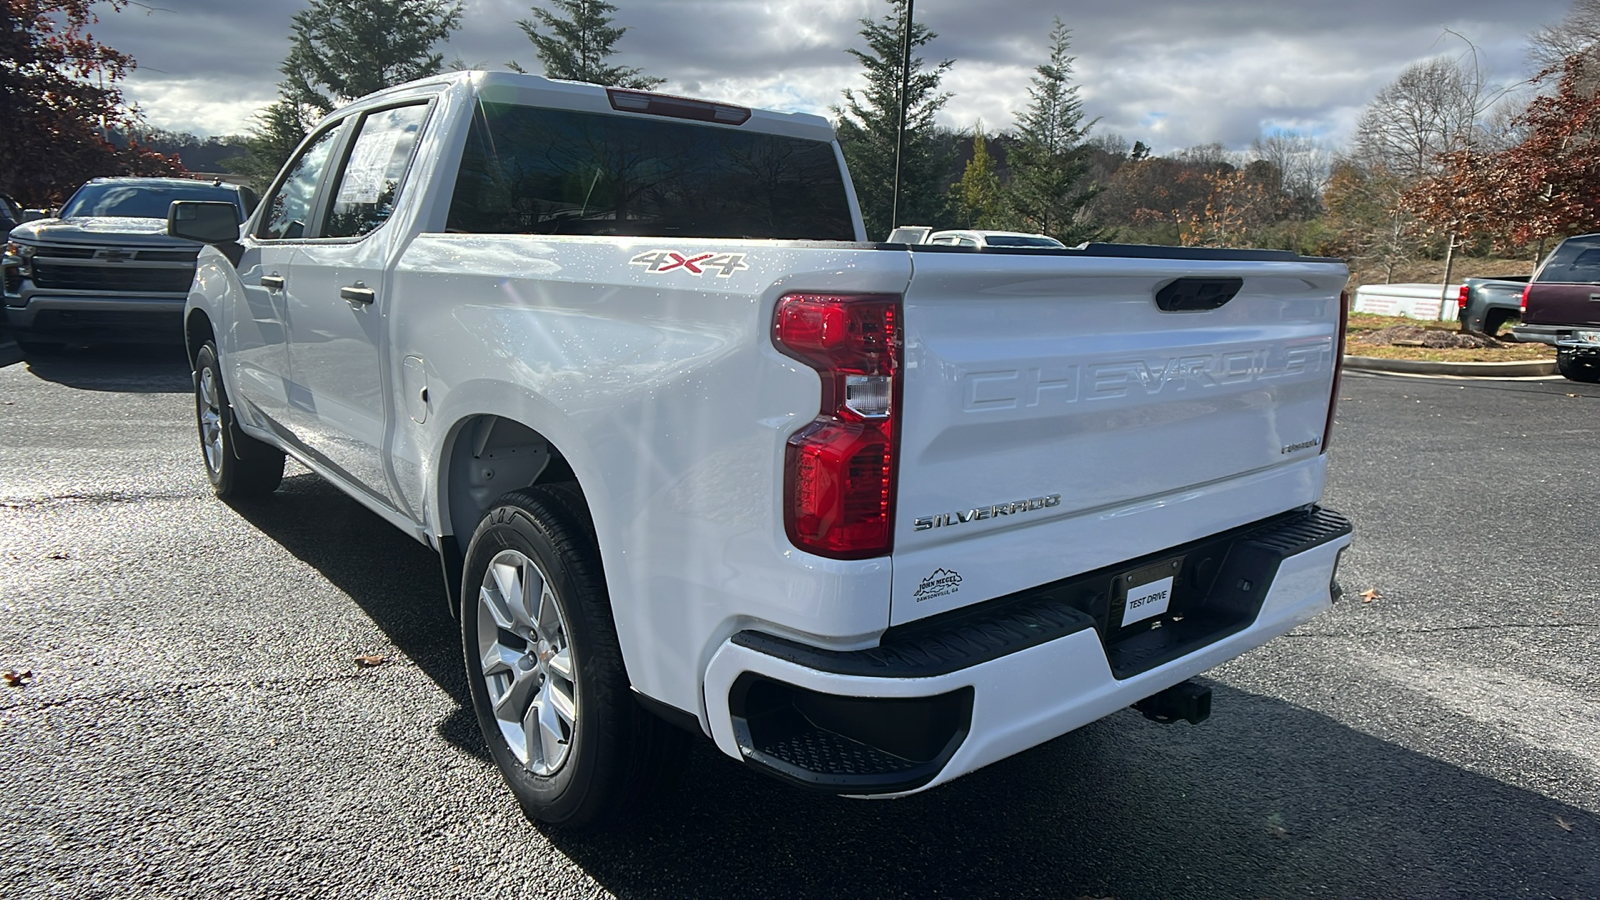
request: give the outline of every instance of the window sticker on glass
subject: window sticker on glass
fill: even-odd
[[[399,142],[405,132],[386,130],[364,130],[352,153],[336,202],[343,204],[369,204],[378,202],[384,188],[386,177]]]

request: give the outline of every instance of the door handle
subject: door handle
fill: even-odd
[[[370,305],[375,301],[375,292],[359,281],[352,285],[340,288],[340,297],[349,302]]]
[[[283,290],[285,285],[285,281],[283,277],[275,275],[261,276],[260,285],[270,291],[274,292]]]
[[[1589,301],[1600,301],[1600,294],[1594,293],[1589,294]]]

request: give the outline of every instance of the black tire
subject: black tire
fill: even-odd
[[[1593,355],[1581,357],[1571,351],[1558,349],[1557,360],[1559,373],[1570,380],[1585,383],[1600,383],[1600,359]]]
[[[1506,326],[1507,322],[1518,317],[1506,311],[1490,311],[1486,316],[1483,332],[1492,338],[1499,338],[1500,331]]]
[[[218,364],[215,343],[208,340],[195,355],[194,370],[196,416],[203,458],[210,483],[217,496],[226,499],[253,497],[272,493],[281,484],[286,456],[282,451],[246,435],[237,429]]]
[[[498,500],[478,526],[466,550],[461,597],[463,651],[473,705],[489,751],[528,818],[573,829],[605,824],[637,811],[673,784],[682,766],[688,735],[650,714],[632,697],[593,533],[581,496],[573,486],[541,486],[508,493]],[[512,601],[522,606],[523,624],[509,614]],[[484,659],[497,660],[486,678]],[[537,733],[525,725],[531,719],[541,723]],[[547,712],[557,727],[544,728]],[[546,615],[546,603],[556,608],[556,616]],[[499,567],[500,580],[490,573],[491,564]],[[570,721],[561,717],[562,708],[573,712]]]
[[[31,356],[53,356],[62,353],[65,348],[65,344],[61,342],[17,338],[16,342],[20,350],[25,354]]]

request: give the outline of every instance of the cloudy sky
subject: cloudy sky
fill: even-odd
[[[1490,79],[1509,85],[1526,78],[1525,40],[1534,29],[1564,17],[1569,0],[1243,0],[1226,4],[1153,0],[1089,3],[1036,0],[918,0],[915,16],[939,35],[922,53],[927,60],[955,60],[943,86],[953,95],[940,119],[953,128],[1006,128],[1025,105],[1031,69],[1043,60],[1053,16],[1072,28],[1077,80],[1089,115],[1101,119],[1095,133],[1115,133],[1165,152],[1215,141],[1240,150],[1262,131],[1292,129],[1317,134],[1336,146],[1346,140],[1365,103],[1409,63],[1436,55],[1460,56],[1473,50]],[[668,79],[662,90],[737,103],[827,115],[845,87],[860,85],[858,70],[844,48],[861,45],[859,18],[885,14],[886,0],[612,0],[620,8],[614,23],[629,28],[612,60]],[[153,126],[205,135],[245,132],[252,114],[275,98],[292,17],[304,0],[143,0],[95,26],[96,37],[138,59],[139,68],[123,86]],[[509,59],[541,71],[531,45],[515,24],[536,0],[464,0],[464,25],[442,49],[447,60],[475,67],[500,67]]]

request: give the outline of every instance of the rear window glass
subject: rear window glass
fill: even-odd
[[[483,102],[473,120],[446,226],[456,232],[776,239],[854,240],[854,231],[839,165],[831,143],[698,124],[679,120],[608,115]]]
[[[69,200],[61,212],[61,217],[128,217],[166,219],[171,202],[181,200],[230,202],[240,207],[240,195],[238,189],[197,182],[192,185],[106,182],[85,184]]]
[[[1600,282],[1600,244],[1593,240],[1569,239],[1559,246],[1550,256],[1536,280],[1546,282]]]

